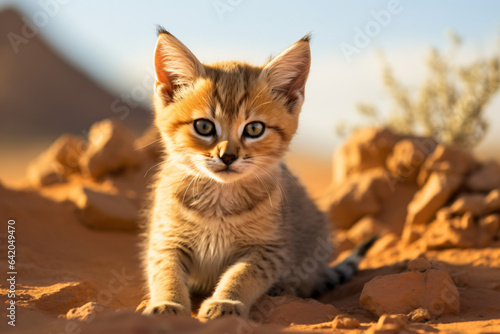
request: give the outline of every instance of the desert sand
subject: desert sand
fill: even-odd
[[[39,35],[34,32],[19,54],[14,54],[7,39],[0,40],[0,157],[0,246],[2,253],[0,332],[33,333],[270,333],[283,332],[392,333],[500,333],[500,167],[497,163],[479,159],[469,152],[437,143],[429,138],[400,136],[384,129],[367,129],[354,134],[336,152],[333,159],[292,151],[287,158],[291,168],[331,219],[339,260],[346,256],[358,243],[376,234],[380,237],[361,265],[361,270],[352,280],[315,299],[301,299],[290,296],[261,298],[252,310],[251,319],[229,318],[203,323],[196,319],[164,316],[144,317],[139,312],[145,301],[144,279],[140,264],[140,210],[147,201],[147,186],[155,174],[160,149],[153,130],[138,136],[150,122],[152,113],[146,108],[114,96],[61,56]],[[24,25],[22,14],[12,9],[0,11],[0,32],[5,36],[10,32],[20,32]],[[8,259],[9,234],[15,237],[15,259]],[[10,308],[11,282],[15,288],[15,312]],[[93,125],[96,120],[116,116],[120,121],[105,120]],[[15,313],[15,327],[7,324],[14,319],[6,316]],[[8,260],[15,261],[12,269],[8,268]],[[59,137],[61,132],[74,133]],[[195,297],[195,307],[201,298]]]
[[[368,129],[357,132],[338,149],[332,162],[311,160],[291,155],[288,160],[311,194],[327,212],[335,229],[332,239],[336,242],[340,259],[347,255],[356,244],[375,234],[381,236],[361,264],[361,270],[352,280],[314,299],[301,299],[290,296],[264,297],[256,303],[249,319],[226,318],[204,323],[192,318],[160,316],[146,317],[139,312],[145,301],[144,279],[140,264],[140,210],[147,196],[146,186],[154,175],[161,147],[153,130],[137,137],[119,121],[104,120],[91,126],[88,140],[72,135],[62,136],[28,166],[25,181],[15,186],[0,185],[0,211],[3,217],[1,238],[2,252],[7,255],[7,219],[15,220],[16,270],[15,327],[8,325],[5,314],[10,286],[2,280],[1,291],[2,313],[1,330],[28,333],[263,333],[292,332],[385,333],[500,333],[500,166],[494,162],[479,161],[468,151],[438,143],[428,138],[401,136],[384,129]]]

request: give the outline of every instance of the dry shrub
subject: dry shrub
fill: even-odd
[[[394,111],[386,118],[382,118],[381,113],[373,104],[359,104],[357,108],[359,113],[369,120],[372,124],[385,125],[400,133],[417,134],[431,137],[444,142],[470,148],[478,144],[484,137],[488,128],[488,123],[484,116],[484,108],[500,87],[500,60],[498,55],[487,58],[482,58],[465,65],[455,65],[452,61],[461,44],[460,37],[450,32],[452,47],[449,54],[440,53],[438,49],[432,48],[427,63],[427,77],[414,94],[396,78],[390,65],[384,59],[383,83],[388,92],[395,107]],[[338,135],[344,135],[359,127],[349,127],[344,123],[338,126],[337,131]]]

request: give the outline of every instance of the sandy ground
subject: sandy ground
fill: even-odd
[[[26,169],[29,163],[48,147],[54,141],[47,138],[41,138],[23,141],[18,138],[12,138],[8,140],[5,138],[0,139],[0,153],[1,157],[0,170],[0,179],[3,184],[12,187],[22,186],[26,177]]]
[[[74,202],[67,199],[69,192],[83,185],[107,192],[126,193],[146,180],[148,165],[131,175],[114,176],[99,184],[87,179],[72,179],[66,184],[55,184],[44,187],[29,187],[25,179],[27,164],[51,144],[54,138],[45,139],[41,136],[54,135],[62,129],[78,133],[96,120],[112,116],[108,110],[115,99],[57,56],[43,40],[36,37],[27,45],[30,49],[15,58],[10,54],[2,62],[7,85],[0,87],[5,94],[1,107],[8,111],[0,126],[4,131],[0,140],[0,273],[0,333],[249,333],[301,332],[376,333],[500,333],[500,244],[498,240],[481,248],[459,248],[428,251],[420,241],[405,247],[397,238],[382,238],[367,255],[361,266],[361,271],[350,281],[321,296],[317,300],[288,297],[264,297],[254,308],[252,321],[232,317],[203,324],[195,318],[144,317],[135,311],[144,299],[144,281],[139,259],[139,236],[132,232],[92,230],[82,224],[82,217]],[[360,297],[365,284],[378,276],[406,272],[408,261],[422,256],[449,273],[458,287],[460,306],[458,314],[445,315],[428,321],[376,328],[379,318],[360,304]],[[286,159],[313,198],[320,199],[327,191],[332,179],[331,155],[320,158],[296,151]],[[417,185],[403,187],[384,202],[382,221],[400,220],[409,199],[415,193]],[[21,14],[8,10],[1,13],[0,32],[20,31],[24,24]],[[8,325],[11,288],[9,271],[15,271],[15,327]],[[137,107],[127,120],[131,126],[139,120],[141,124],[149,120],[149,113]],[[15,237],[15,268],[8,269],[8,235]],[[340,258],[344,257],[354,245],[338,237]],[[479,158],[500,158],[497,148],[482,149]],[[399,297],[388,288],[387,296],[397,303]],[[33,71],[32,65],[43,64],[43,68]],[[9,235],[9,219],[14,228]],[[97,303],[82,308],[90,302]],[[70,109],[72,113],[60,113]],[[83,93],[74,96],[75,91]],[[335,234],[345,236],[345,232]]]
[[[264,324],[257,322],[250,325],[238,319],[226,319],[203,325],[196,320],[167,319],[163,317],[150,319],[132,312],[143,299],[143,285],[138,256],[138,235],[131,233],[117,233],[93,231],[81,225],[71,202],[49,199],[57,196],[58,187],[46,190],[44,196],[34,191],[22,190],[12,190],[2,187],[0,191],[0,211],[2,215],[1,252],[6,255],[7,219],[15,219],[16,253],[16,328],[8,327],[5,314],[0,324],[1,331],[32,332],[98,333],[117,332],[116,328],[123,328],[122,332],[151,333],[160,328],[201,333],[238,332],[272,333],[281,330],[303,332],[332,332],[332,319],[339,313],[359,321],[359,325],[352,329],[336,328],[337,332],[361,333],[373,326],[378,318],[360,306],[359,299],[363,285],[375,276],[401,272],[405,266],[405,261],[423,255],[428,259],[440,261],[451,274],[467,272],[467,285],[459,288],[461,302],[460,313],[456,315],[449,315],[424,323],[410,324],[410,330],[417,332],[478,333],[500,333],[500,247],[498,243],[482,249],[454,249],[439,251],[426,251],[417,244],[403,248],[396,245],[381,250],[379,246],[370,251],[362,266],[362,271],[349,282],[319,297],[319,302],[309,305],[307,301],[289,301],[273,300],[271,311],[265,314]],[[303,157],[291,156],[290,160],[293,169],[300,175],[313,196],[321,193],[329,182],[330,167],[328,162],[316,161],[303,164]],[[120,311],[111,313],[96,311],[95,319],[85,322],[57,318],[66,314],[71,309],[82,305],[90,300]],[[7,301],[8,286],[1,280],[2,304]]]

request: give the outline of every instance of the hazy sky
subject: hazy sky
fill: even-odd
[[[0,0],[0,5],[17,4],[30,22],[38,20],[41,33],[69,59],[118,94],[137,93],[136,98],[147,105],[150,101],[136,92],[144,91],[151,92],[152,54],[156,40],[155,25],[161,24],[189,47],[201,61],[209,62],[228,59],[239,59],[261,64],[272,54],[276,54],[309,32],[313,33],[312,48],[313,64],[306,92],[306,101],[296,142],[297,147],[307,147],[328,154],[339,141],[334,133],[335,124],[342,120],[353,123],[360,122],[354,108],[357,102],[373,102],[387,109],[389,105],[380,80],[381,72],[376,50],[382,49],[394,67],[398,76],[413,89],[425,75],[425,61],[430,45],[445,49],[449,44],[444,31],[451,28],[464,38],[464,46],[459,61],[490,54],[497,47],[500,34],[500,1],[416,0],[362,1],[317,1],[209,0],[187,1],[147,0],[141,1],[107,0]],[[486,111],[493,124],[487,143],[499,142],[500,138],[500,100],[497,96]]]

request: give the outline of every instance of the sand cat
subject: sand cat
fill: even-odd
[[[212,319],[227,315],[247,316],[251,305],[265,293],[289,293],[304,297],[322,292],[353,274],[366,246],[335,268],[328,267],[332,257],[328,222],[284,164],[283,157],[297,128],[311,59],[308,35],[262,66],[256,66],[234,61],[206,65],[201,63],[186,46],[164,29],[160,29],[154,57],[156,80],[154,91],[155,122],[168,152],[154,188],[154,200],[149,216],[145,258],[150,298],[145,314],[161,313],[191,315],[190,293],[212,294],[200,306],[198,318]]]

